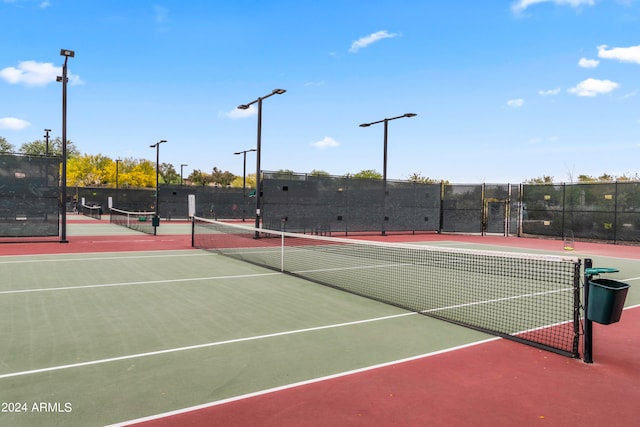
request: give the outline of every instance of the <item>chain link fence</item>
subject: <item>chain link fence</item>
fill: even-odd
[[[60,170],[61,160],[57,157],[31,156],[15,154],[0,154],[0,237],[32,237],[55,236],[59,235],[60,187]]]
[[[434,184],[389,180],[385,185],[381,179],[363,179],[341,176],[322,176],[264,171],[261,190],[261,221],[264,228],[319,234],[337,234],[385,232],[431,232],[542,236],[563,239],[568,233],[578,239],[631,243],[640,242],[640,182],[556,184],[543,185],[523,184]],[[186,219],[188,215],[188,195],[195,194],[197,215],[211,218],[256,220],[255,190],[232,188],[161,185],[158,192],[160,216],[166,219]],[[77,199],[107,207],[109,196],[115,207],[128,210],[154,210],[155,189],[79,188],[75,189]]]

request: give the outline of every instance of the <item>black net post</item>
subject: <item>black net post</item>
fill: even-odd
[[[583,359],[585,363],[593,363],[592,348],[593,342],[592,321],[588,319],[586,311],[588,306],[589,298],[589,282],[591,279],[591,275],[587,273],[588,269],[592,268],[593,264],[592,259],[586,258],[584,261],[585,274],[584,275],[584,302],[583,302],[585,310],[584,325],[584,354]]]

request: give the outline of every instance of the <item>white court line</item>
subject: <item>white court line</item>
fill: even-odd
[[[408,316],[418,314],[413,312],[408,312],[400,314],[368,319],[329,325],[308,328],[275,333],[249,337],[228,340],[201,344],[149,352],[109,358],[50,367],[4,374],[0,375],[0,379],[36,374],[101,364],[139,358],[199,349],[264,339],[317,331],[342,327],[362,324]]]
[[[177,279],[155,280],[151,281],[129,282],[105,284],[73,286],[49,288],[43,288],[19,290],[0,291],[0,295],[7,294],[13,294],[37,292],[41,292],[60,291],[82,289],[90,289],[106,287],[132,286],[137,285],[181,282],[234,279],[241,278],[270,276],[283,274],[278,272],[271,272],[269,273],[261,273],[241,275],[225,276],[200,277],[196,278]]]
[[[211,253],[194,253],[189,250],[184,250],[190,253],[178,254],[156,255],[120,256],[108,257],[103,256],[99,257],[67,258],[69,257],[50,259],[32,259],[22,260],[0,261],[0,264],[10,264],[33,263],[56,262],[74,262],[83,261],[106,260],[135,259],[158,258],[184,257],[203,256],[211,256]],[[50,254],[56,256],[64,256],[70,254]],[[33,255],[21,255],[32,257]],[[123,252],[117,252],[120,254]],[[136,253],[135,251],[130,253]],[[90,253],[86,255],[92,255]]]
[[[159,420],[160,419],[195,411],[209,408],[254,397],[265,395],[298,387],[312,384],[356,374],[403,363],[409,362],[474,346],[501,339],[500,337],[494,337],[483,340],[446,349],[436,351],[415,356],[366,367],[358,369],[298,382],[268,389],[236,396],[229,398],[162,413],[108,425],[105,427],[124,427],[149,421]],[[640,308],[640,304],[625,308],[625,310]]]
[[[501,339],[498,337],[493,337],[488,339],[432,352],[379,364],[326,376],[311,379],[268,389],[203,404],[163,413],[118,423],[105,426],[108,427],[123,427],[148,421],[152,421],[172,416],[213,407],[228,403],[277,392],[334,379],[382,368],[390,366],[413,361],[470,347]]]

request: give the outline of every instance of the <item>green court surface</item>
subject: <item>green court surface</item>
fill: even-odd
[[[0,426],[96,426],[116,423],[397,361],[491,339],[495,337],[269,270],[201,250],[171,250],[142,252],[119,252],[8,256],[0,257],[2,276],[0,287],[0,402]],[[136,233],[108,223],[86,222],[69,225],[69,237],[86,235],[112,235]],[[606,277],[639,282],[640,268],[636,260],[593,257],[596,265],[620,268],[621,272]],[[188,233],[191,227],[186,223],[161,224],[161,234]],[[640,304],[640,294],[632,285],[626,305]]]

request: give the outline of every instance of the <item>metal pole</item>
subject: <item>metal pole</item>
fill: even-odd
[[[243,196],[242,217],[242,222],[245,222],[245,218],[246,196],[246,158],[247,150],[243,151]]]
[[[257,142],[256,149],[257,153],[256,168],[256,212],[255,227],[256,229],[260,228],[260,220],[261,212],[260,208],[261,196],[261,164],[260,166],[261,158],[261,139],[262,117],[262,98],[258,98],[258,113],[257,136]],[[255,237],[256,239],[260,237],[258,230],[255,230]]]
[[[45,144],[46,142],[45,151],[45,156],[48,157],[49,155],[49,139],[50,135],[49,134],[51,131],[51,129],[44,129],[45,133],[44,138],[45,136]]]
[[[388,221],[387,208],[387,158],[388,136],[388,125],[389,119],[384,119],[384,145],[383,152],[384,150],[383,161],[383,219],[381,235],[386,236],[386,221]]]
[[[185,185],[183,183],[183,168],[184,166],[188,166],[188,164],[181,164],[181,170],[180,175],[181,181],[181,185]]]
[[[593,344],[593,340],[592,321],[587,318],[588,313],[589,293],[589,282],[592,276],[586,273],[587,269],[592,268],[593,264],[592,259],[586,258],[584,261],[584,267],[585,271],[584,278],[584,301],[583,301],[585,313],[584,330],[584,363],[593,363],[593,356],[592,352]]]
[[[66,207],[67,189],[67,111],[67,66],[68,56],[65,56],[65,59],[62,72],[62,174],[61,191],[62,205],[61,236],[60,243],[68,243],[66,235],[67,229]]]
[[[116,183],[115,200],[116,208],[118,205],[118,197],[119,177],[119,165],[120,159],[116,159]]]
[[[361,127],[368,127],[372,125],[380,123],[384,123],[384,142],[383,155],[384,153],[383,162],[383,219],[381,235],[386,235],[386,223],[389,219],[387,213],[387,156],[388,134],[388,121],[395,120],[400,118],[409,117],[414,117],[418,114],[412,113],[406,113],[406,114],[369,123],[365,123],[358,125]]]
[[[246,204],[246,156],[248,152],[252,152],[257,150],[255,149],[249,149],[247,150],[239,151],[234,153],[234,155],[238,155],[243,154],[243,188],[242,211],[242,221],[245,222]]]
[[[245,110],[249,108],[252,104],[257,103],[258,105],[258,119],[257,142],[256,150],[257,154],[256,165],[256,218],[255,225],[256,229],[255,236],[256,239],[260,237],[257,229],[260,228],[261,204],[261,169],[260,165],[261,155],[261,138],[262,116],[262,100],[277,94],[280,95],[287,91],[283,89],[274,89],[271,93],[263,97],[260,97],[248,104],[239,105],[237,108]]]
[[[160,220],[159,211],[159,147],[161,143],[168,142],[165,140],[161,140],[155,144],[149,146],[152,148],[156,147],[156,182],[154,210],[154,216],[152,225],[154,229],[154,236],[157,235],[157,226],[159,226],[159,218]]]
[[[159,148],[160,144],[158,142],[156,145],[156,178],[155,201],[155,221],[153,226],[154,230],[154,236],[157,235],[157,226],[155,225],[159,219],[159,205],[158,207],[159,199],[159,187],[158,189],[159,181]]]

